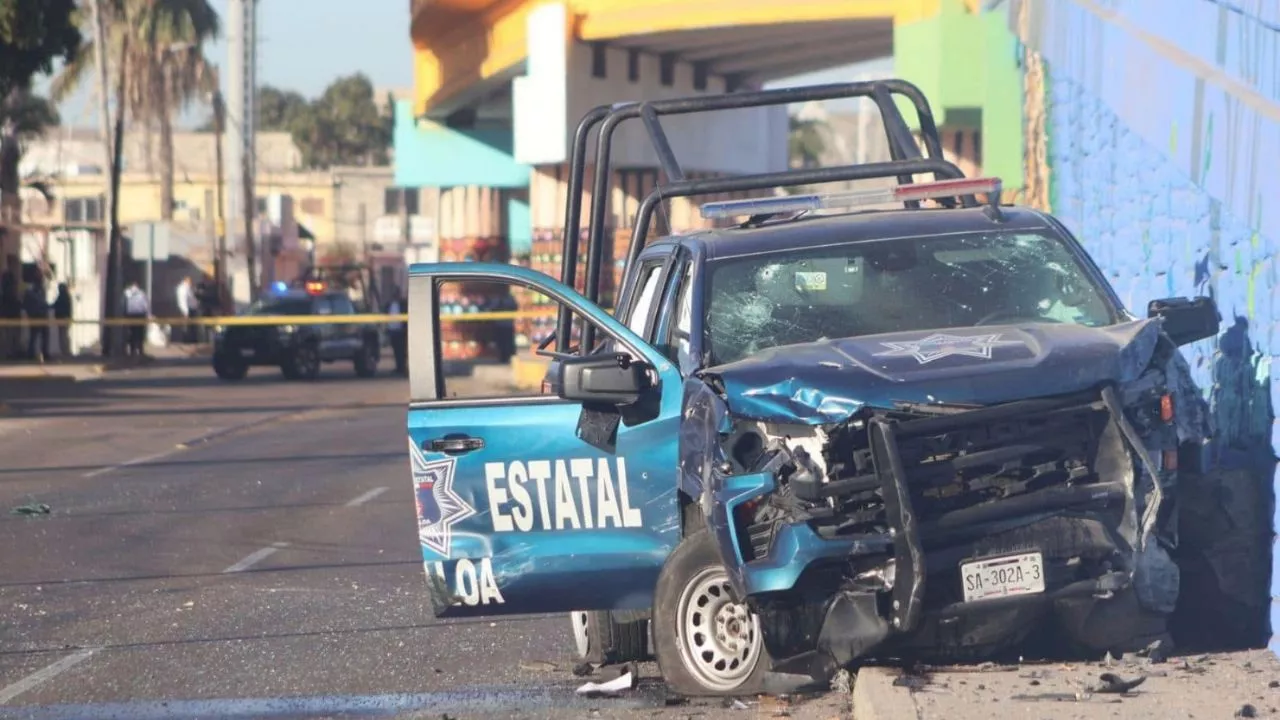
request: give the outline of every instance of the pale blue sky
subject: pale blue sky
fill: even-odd
[[[258,19],[259,55],[258,82],[297,91],[308,97],[316,96],[335,78],[359,71],[369,76],[376,87],[409,89],[412,85],[412,53],[408,34],[409,2],[401,0],[259,0]],[[62,107],[63,121],[67,125],[92,126],[97,122],[95,94],[90,87],[80,91]],[[209,48],[208,57],[219,65],[226,66],[226,44],[227,0],[210,0],[224,22],[223,38]],[[849,79],[862,67],[836,69],[802,77],[807,82],[826,82]],[[867,64],[866,69],[872,72],[889,72],[892,61],[885,60]],[[189,123],[202,121],[208,112],[197,106],[185,118]],[[40,82],[42,90],[48,82]]]

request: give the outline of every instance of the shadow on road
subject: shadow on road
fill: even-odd
[[[311,455],[276,457],[254,457],[246,458],[183,460],[155,460],[133,465],[132,469],[182,468],[201,467],[224,467],[232,465],[271,464],[298,464],[314,462],[371,462],[391,460],[407,462],[407,455],[404,450],[394,452]],[[102,464],[0,468],[0,476],[27,475],[38,473],[48,473],[90,471],[102,468]]]
[[[139,649],[202,644],[208,643],[262,641],[277,639],[353,636],[378,633],[412,631],[447,625],[490,625],[494,618],[463,618],[444,621],[363,627],[256,633],[248,635],[225,635],[139,642],[107,643],[93,646],[98,650],[115,649]],[[66,646],[59,645],[55,647],[18,650],[0,650],[0,656],[17,656],[66,651]],[[504,623],[521,623],[545,620],[546,615],[538,616],[515,616],[503,618]]]
[[[154,401],[154,396],[139,400],[139,405],[131,407],[119,407],[120,396],[102,398],[92,403],[83,399],[65,401],[51,398],[27,401],[19,401],[18,414],[51,418],[62,417],[114,417],[176,415],[207,415],[257,413],[299,413],[312,410],[348,407],[352,409],[403,409],[407,403],[398,402],[349,404],[336,406],[324,403],[322,397],[312,404],[278,405],[262,405],[246,404],[226,406],[198,406],[188,405],[165,407],[144,407],[141,402]]]
[[[186,573],[166,573],[139,575],[26,580],[11,582],[0,581],[0,588],[60,586],[65,585],[106,584],[223,578],[260,575],[315,570],[330,570],[400,566],[412,566],[417,572],[421,572],[423,563],[421,556],[417,556],[412,559],[362,562],[319,563],[300,565],[286,565],[263,567],[255,567],[229,574],[220,572]]]

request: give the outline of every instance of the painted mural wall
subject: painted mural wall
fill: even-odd
[[[1221,336],[1183,349],[1213,409],[1217,433],[1208,458],[1220,467],[1245,473],[1259,486],[1249,495],[1273,508],[1276,451],[1280,438],[1273,411],[1280,388],[1272,362],[1280,355],[1280,270],[1275,263],[1280,241],[1280,2],[1256,0],[1025,0],[1010,7],[1010,23],[1031,51],[1028,109],[1042,101],[1051,210],[1069,226],[1105,270],[1132,313],[1144,317],[1147,301],[1159,297],[1209,295],[1217,300],[1223,320]],[[1262,581],[1266,568],[1217,569],[1242,585]],[[1270,571],[1272,597],[1280,596],[1280,573]]]

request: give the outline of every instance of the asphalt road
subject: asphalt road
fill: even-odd
[[[835,718],[846,714],[847,698],[829,695],[791,705],[747,699],[749,712],[710,702],[670,705],[654,665],[641,666],[642,688],[622,699],[587,700],[576,698],[566,617],[454,622],[434,620],[426,595],[404,444],[405,382],[389,375],[358,381],[345,366],[329,367],[315,383],[283,382],[275,372],[258,372],[239,384],[218,382],[204,365],[139,369],[81,383],[41,383],[3,391],[11,413],[0,418],[0,608],[0,718],[137,718],[338,716],[353,713],[415,717],[770,717],[786,711],[793,717]],[[21,516],[8,511],[35,502],[50,506],[49,515]]]
[[[653,664],[640,665],[641,687],[623,698],[592,700],[576,697],[567,619],[562,616],[486,621],[437,621],[430,612],[418,544],[404,441],[405,382],[389,375],[358,381],[346,367],[329,367],[317,382],[282,382],[276,372],[260,372],[239,383],[221,383],[200,364],[112,373],[96,381],[0,385],[0,718],[101,719],[390,716],[416,718],[800,718],[826,720],[851,717],[850,697],[842,692],[789,700],[744,697],[736,707],[715,700],[672,704]],[[940,670],[926,678],[861,682],[861,697],[876,697],[875,712],[857,714],[862,718],[985,718],[995,711],[1020,717],[1229,717],[1250,704],[1260,716],[1280,714],[1280,664],[1270,652],[1179,659],[1153,668],[1127,659],[1116,674],[1151,677],[1134,695],[1081,697],[1079,690],[1107,669],[1089,664]],[[29,504],[47,504],[51,513],[26,517],[9,511]]]

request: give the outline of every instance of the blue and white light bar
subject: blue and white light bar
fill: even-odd
[[[705,219],[721,219],[742,216],[791,213],[827,209],[842,209],[986,193],[993,201],[997,201],[1002,188],[1002,182],[999,178],[985,177],[965,179],[904,184],[886,188],[859,190],[840,193],[769,197],[705,203],[700,206],[700,214]]]

